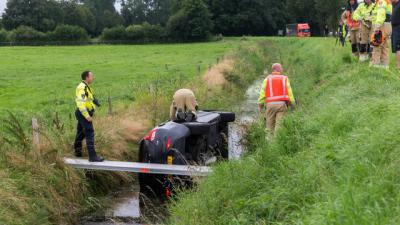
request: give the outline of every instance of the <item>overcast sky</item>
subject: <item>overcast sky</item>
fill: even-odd
[[[8,0],[0,0],[0,15],[3,13],[6,6],[6,1]]]

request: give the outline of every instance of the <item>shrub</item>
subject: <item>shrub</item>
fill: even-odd
[[[86,41],[90,38],[89,37],[87,33],[86,30],[81,27],[73,25],[58,25],[54,31],[50,33],[51,39],[55,41]]]
[[[11,32],[11,40],[15,42],[34,42],[47,41],[48,39],[47,35],[45,33],[38,31],[31,27],[27,26],[21,26]]]
[[[9,41],[8,37],[9,33],[5,30],[4,29],[0,29],[0,42],[7,42]]]
[[[148,41],[158,41],[163,38],[165,33],[164,28],[159,25],[152,25],[148,23],[144,23],[142,24],[142,28],[144,35],[145,39]]]
[[[131,25],[126,28],[126,35],[128,40],[135,40],[133,41],[139,40],[143,40],[145,36],[145,34],[142,25]]]
[[[122,26],[116,26],[118,27],[106,28],[104,29],[101,36],[101,39],[104,40],[110,41],[115,40],[126,40],[126,32],[124,27]]]

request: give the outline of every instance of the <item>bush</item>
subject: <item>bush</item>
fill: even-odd
[[[118,27],[106,28],[104,29],[102,33],[101,38],[103,40],[109,41],[118,40],[126,40],[126,32],[124,27],[122,26],[116,26]]]
[[[142,25],[131,25],[126,28],[126,36],[128,40],[134,40],[132,41],[143,40],[145,36],[145,34]]]
[[[54,31],[50,33],[51,40],[58,41],[86,41],[90,38],[89,37],[87,33],[86,30],[81,27],[73,25],[58,25]]]
[[[136,42],[148,42],[161,41],[165,36],[165,32],[164,28],[159,25],[152,25],[148,23],[144,23],[141,25],[131,25],[126,28],[126,30],[123,26],[119,26],[110,28],[105,28],[102,33],[101,39],[110,41],[117,40],[124,40]]]
[[[148,41],[158,41],[162,39],[165,35],[165,31],[164,28],[159,25],[152,25],[148,23],[144,23],[142,24],[142,28],[144,35],[145,39]]]
[[[47,41],[48,39],[47,35],[45,33],[38,31],[31,27],[27,26],[21,26],[11,32],[11,40],[15,42],[34,42]]]
[[[136,41],[142,40],[144,42],[161,41],[165,36],[165,32],[164,28],[159,25],[152,25],[146,22],[141,25],[132,25],[126,28],[127,37],[129,40]]]
[[[7,42],[9,41],[8,37],[9,33],[5,30],[4,29],[0,29],[0,42]]]

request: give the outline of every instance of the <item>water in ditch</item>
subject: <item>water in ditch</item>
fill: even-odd
[[[164,220],[167,216],[165,203],[160,202],[156,199],[149,199],[144,196],[140,196],[139,191],[139,185],[137,184],[130,189],[125,189],[113,194],[112,197],[113,206],[102,215],[84,219],[83,225],[135,225],[152,223],[156,224]],[[241,157],[245,150],[245,146],[244,139],[248,125],[255,121],[258,116],[257,100],[262,80],[260,78],[246,90],[246,100],[234,110],[238,112],[236,122],[231,124],[229,128],[229,160],[236,160]],[[139,204],[144,202],[144,206]]]

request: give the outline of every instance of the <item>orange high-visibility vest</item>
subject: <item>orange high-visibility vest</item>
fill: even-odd
[[[347,23],[348,27],[352,29],[357,28],[361,27],[360,26],[360,23],[359,22],[352,19],[352,13],[350,11],[346,11]]]
[[[281,101],[289,101],[288,89],[287,84],[287,76],[282,75],[278,75],[272,74],[267,77],[267,83],[265,92],[266,98],[265,97],[266,103]]]

